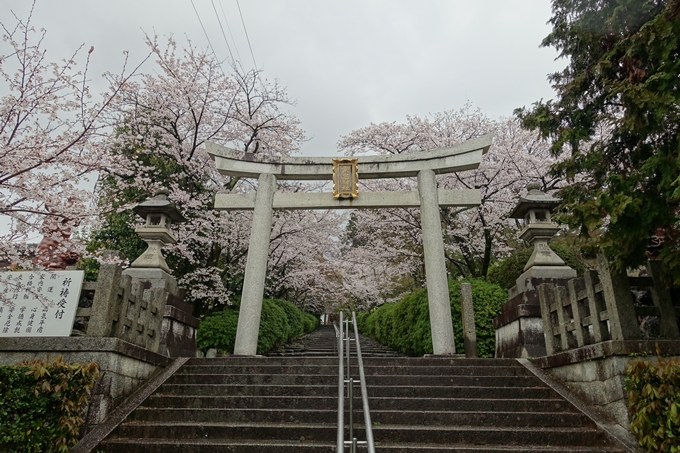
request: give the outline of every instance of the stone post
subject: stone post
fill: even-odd
[[[424,256],[433,348],[433,354],[438,355],[456,354],[454,340],[447,278],[437,190],[437,184],[434,170],[421,170],[418,174],[418,186],[420,198]]]
[[[241,303],[240,307],[234,351],[234,355],[256,355],[263,295],[266,275],[270,238],[272,225],[273,201],[276,185],[276,179],[274,175],[264,173],[259,176],[255,202],[253,221],[249,243]]]
[[[655,260],[648,260],[647,265],[647,270],[648,274],[653,280],[653,285],[651,289],[654,304],[657,309],[659,314],[658,318],[660,326],[660,332],[663,338],[669,340],[675,340],[680,339],[680,334],[672,301],[666,283],[662,277],[661,268],[661,261]]]
[[[607,259],[601,251],[597,257],[598,268],[608,315],[611,335],[611,339],[616,341],[629,340],[636,340],[640,338],[640,333],[629,283],[628,278],[625,272],[612,272],[609,266]]]
[[[87,336],[100,337],[112,336],[113,324],[114,320],[119,313],[121,308],[118,298],[118,294],[120,287],[122,269],[120,265],[111,263],[104,263],[100,267],[97,284],[92,305],[91,314],[87,330]]]
[[[461,307],[463,327],[464,346],[466,358],[477,358],[478,354],[476,336],[472,291],[470,283],[462,283],[460,287],[461,299]]]

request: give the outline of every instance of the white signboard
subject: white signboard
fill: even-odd
[[[70,336],[78,304],[84,276],[84,271],[21,271],[17,272],[0,272],[0,337],[15,337]]]

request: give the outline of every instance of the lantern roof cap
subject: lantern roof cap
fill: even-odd
[[[138,204],[132,208],[134,212],[143,218],[146,219],[149,214],[164,214],[168,216],[173,223],[182,223],[187,221],[178,210],[175,204],[168,199],[169,191],[166,189],[161,189],[156,192],[155,196],[145,201]]]
[[[561,201],[561,200],[550,195],[540,190],[540,184],[536,182],[532,182],[527,185],[528,192],[526,196],[520,197],[518,203],[509,215],[510,218],[522,219],[526,214],[529,211],[533,209],[548,209],[551,213]]]

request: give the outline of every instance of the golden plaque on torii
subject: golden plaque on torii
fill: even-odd
[[[354,198],[358,197],[358,158],[332,158],[333,170],[333,198]]]

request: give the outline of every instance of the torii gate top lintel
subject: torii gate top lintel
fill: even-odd
[[[451,147],[417,153],[361,156],[359,162],[359,173],[363,179],[414,177],[422,170],[432,170],[437,174],[443,174],[474,169],[479,166],[483,154],[487,153],[492,141],[493,132]],[[266,156],[266,162],[258,155],[235,150],[210,142],[206,142],[207,151],[215,161],[218,171],[228,176],[257,178],[262,174],[274,174],[277,179],[292,180],[327,180],[332,178],[332,165],[330,157],[288,157]]]

